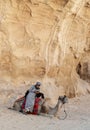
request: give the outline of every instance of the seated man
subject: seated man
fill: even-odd
[[[44,94],[42,93],[40,93],[40,87],[41,83],[39,82],[38,82],[34,85],[26,92],[24,97],[25,97],[24,101],[21,107],[22,110],[20,111],[23,111],[25,113],[30,113],[34,114],[38,113],[38,111],[39,105],[40,107],[39,103],[43,101],[41,100],[44,99]],[[36,110],[37,112],[35,112]]]
[[[40,88],[41,84],[42,83],[38,82],[30,88],[28,93],[26,97],[25,106],[25,107],[24,111],[27,112],[31,112],[32,114],[33,110],[35,99],[36,93],[37,95],[40,91]]]
[[[29,113],[34,114],[36,115],[40,113],[41,105],[43,104],[44,98],[44,94],[40,92],[41,93],[37,93],[35,97],[35,100],[33,110],[32,112],[26,112],[28,115],[28,113],[31,114]],[[25,109],[26,97],[28,93],[28,90],[25,95],[25,98],[23,103],[21,107],[22,111]]]

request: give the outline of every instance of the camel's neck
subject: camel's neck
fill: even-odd
[[[49,114],[55,115],[58,111],[59,109],[59,105],[62,104],[59,100],[58,101],[55,107],[50,110]]]
[[[58,101],[55,107],[53,108],[57,110],[59,109],[59,105],[62,103],[58,100]]]

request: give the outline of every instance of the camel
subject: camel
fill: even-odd
[[[51,108],[49,105],[45,105],[47,104],[47,99],[42,100],[44,99],[42,99],[39,104],[38,115],[49,116],[51,115],[57,117],[57,115],[60,109],[63,105],[64,104],[68,102],[68,100],[67,96],[63,95],[65,96],[59,96],[58,98],[57,105],[56,103],[55,107]],[[24,97],[20,99],[15,101],[12,109],[17,111],[21,111],[21,106],[24,100]]]

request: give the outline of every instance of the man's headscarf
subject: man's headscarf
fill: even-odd
[[[41,83],[40,82],[36,82],[35,86],[36,85],[37,86],[41,86]]]

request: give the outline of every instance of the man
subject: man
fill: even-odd
[[[38,94],[40,92],[40,88],[41,84],[42,83],[38,82],[30,88],[28,93],[26,97],[25,110],[25,112],[31,112],[32,114],[34,106],[34,105],[36,94]]]

